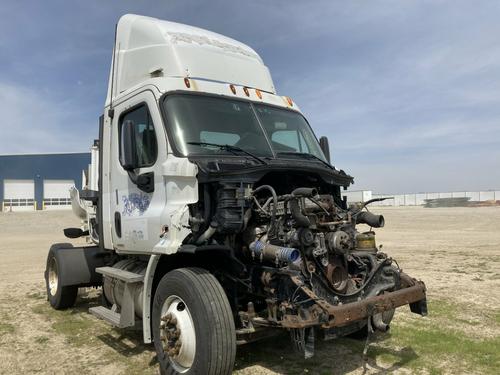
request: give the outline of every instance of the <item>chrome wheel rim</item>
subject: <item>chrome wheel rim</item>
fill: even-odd
[[[56,257],[52,257],[49,263],[48,272],[48,280],[49,292],[51,296],[55,296],[57,292],[58,286],[58,269],[57,262],[55,258]]]
[[[196,351],[196,339],[194,323],[190,312],[184,301],[178,296],[172,295],[167,298],[164,303],[161,310],[160,333],[160,337],[164,351],[175,370],[180,373],[186,372],[190,369],[194,362]]]

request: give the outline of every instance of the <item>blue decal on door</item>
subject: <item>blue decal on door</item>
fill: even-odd
[[[122,196],[123,204],[124,202],[124,207],[122,215],[125,216],[131,216],[137,214],[141,217],[150,205],[150,196],[142,193],[131,193],[127,196]]]

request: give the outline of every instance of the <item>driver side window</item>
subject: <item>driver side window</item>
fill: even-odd
[[[120,156],[120,162],[123,166],[123,142],[122,133],[123,125],[128,121],[132,122],[135,129],[135,151],[137,158],[139,168],[152,166],[155,162],[157,158],[158,149],[156,136],[152,119],[148,110],[147,105],[143,104],[122,115],[119,122]]]

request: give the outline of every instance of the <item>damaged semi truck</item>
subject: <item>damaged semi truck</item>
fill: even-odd
[[[73,210],[82,220],[82,227],[64,229],[68,238],[86,237],[89,245],[54,244],[49,251],[45,276],[49,303],[57,310],[73,306],[80,287],[102,287],[102,305],[88,310],[94,315],[119,328],[141,327],[145,343],[154,343],[162,374],[226,374],[232,371],[237,346],[287,329],[293,346],[306,357],[313,355],[315,340],[388,329],[395,308],[408,304],[413,312],[426,315],[425,284],[403,273],[395,261],[376,246],[374,228],[384,227],[384,218],[367,210],[367,204],[349,208],[341,193],[354,179],[331,165],[327,138],[318,140],[293,99],[277,95],[268,69],[254,50],[232,39],[202,29],[136,15],[124,15],[117,25],[107,98],[99,126],[99,138],[93,146],[87,189],[71,190]]]

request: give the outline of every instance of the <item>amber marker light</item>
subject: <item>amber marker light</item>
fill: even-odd
[[[230,84],[229,86],[232,92],[232,93],[236,95],[236,89],[234,85]]]
[[[250,95],[249,91],[247,87],[244,87],[243,90],[246,96],[249,97]]]
[[[262,99],[262,94],[260,90],[258,89],[254,90],[256,91],[256,95],[257,95],[259,99]]]
[[[191,84],[190,85],[190,80],[188,78],[184,78],[184,83],[187,88],[190,88]]]
[[[293,102],[291,98],[290,97],[286,97],[285,96],[286,100],[291,107],[293,107]]]

